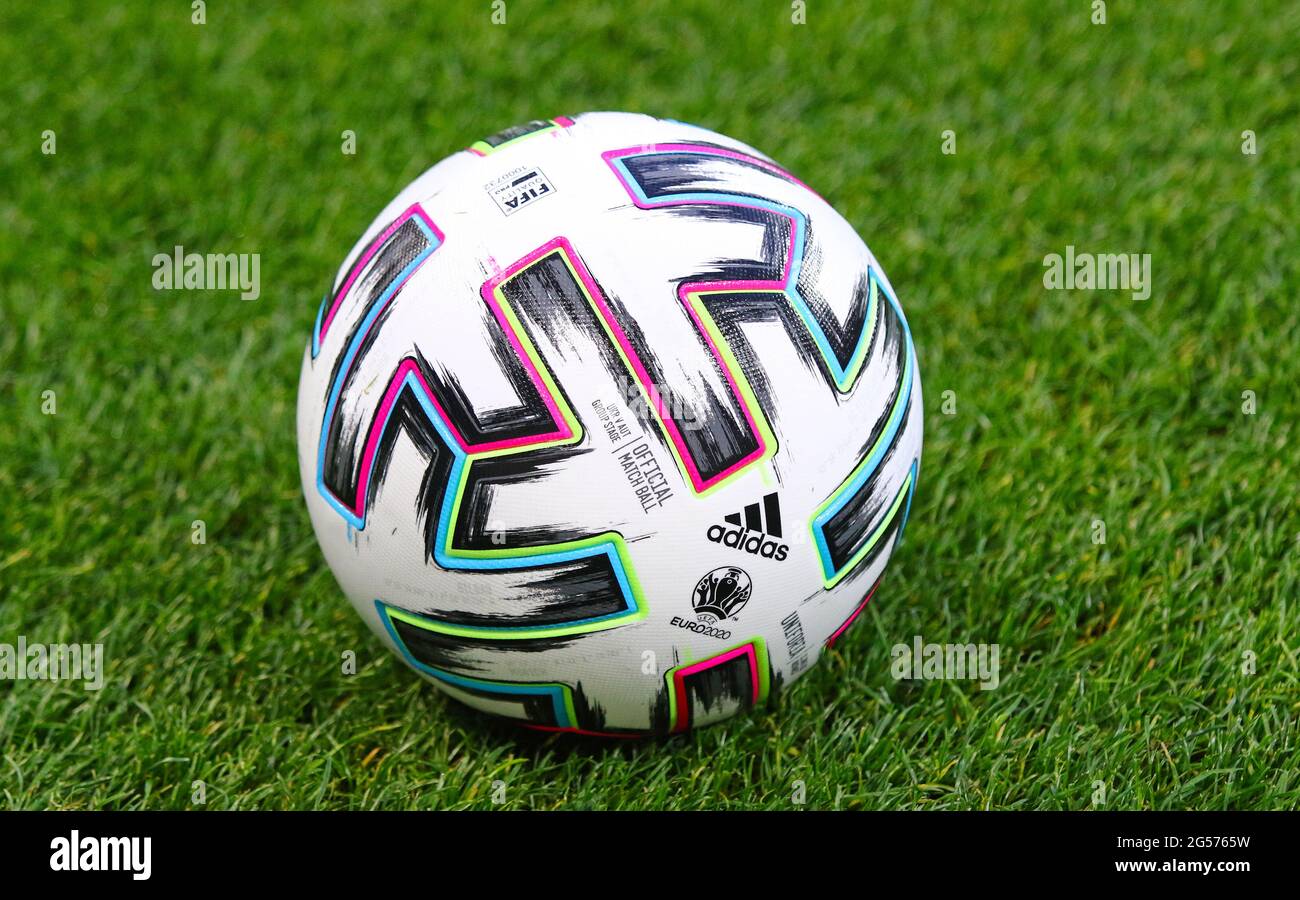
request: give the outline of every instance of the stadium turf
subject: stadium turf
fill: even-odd
[[[1295,808],[1300,801],[1298,548],[1300,329],[1297,324],[1300,7],[1288,2],[1110,3],[1100,25],[1089,2],[748,2],[509,2],[500,25],[489,2],[206,5],[206,24],[192,24],[190,4],[51,2],[0,7],[0,488],[0,641],[104,643],[105,686],[0,680],[0,805],[19,808]],[[299,491],[294,424],[298,368],[322,292],[350,245],[392,194],[434,161],[514,122],[597,109],[623,109],[694,122],[754,144],[814,186],[856,226],[887,270],[911,322],[925,389],[925,454],[907,535],[869,609],[817,666],[764,710],[673,740],[614,744],[527,733],[460,708],[400,665],[365,629],[322,562]],[[260,254],[261,295],[154,289],[152,258],[174,249]],[[992,691],[967,681],[895,679],[890,647],[923,641],[998,644],[1003,670]],[[1044,288],[1044,256],[1076,252],[1150,254],[1152,292]]]

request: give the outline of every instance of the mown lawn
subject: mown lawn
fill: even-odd
[[[801,781],[806,808],[1293,808],[1300,805],[1297,402],[1300,154],[1300,6],[1286,2],[1110,3],[1102,26],[1084,0],[947,3],[808,1],[806,25],[792,25],[789,2],[508,2],[506,25],[494,25],[488,0],[429,3],[207,4],[206,25],[192,25],[189,3],[50,3],[0,8],[0,489],[9,500],[0,531],[0,642],[103,642],[108,669],[102,691],[65,683],[0,682],[0,799],[13,808],[187,808],[295,808],[492,808],[495,799],[522,808],[792,808]],[[293,414],[299,364],[321,294],[341,258],[382,204],[427,165],[510,123],[591,109],[625,109],[696,122],[760,147],[836,203],[883,261],[910,317],[926,390],[926,451],[906,541],[861,622],[771,709],[670,741],[612,745],[525,733],[461,709],[405,669],[367,633],[322,562],[299,494]],[[998,642],[1004,667],[999,688],[890,677],[890,647],[920,634],[929,642]],[[262,294],[153,290],[151,258],[179,244],[200,251],[260,253]],[[1096,253],[1150,253],[1153,293],[1043,289],[1043,257],[1069,247]],[[357,652],[356,675],[340,673],[344,651]],[[356,133],[356,154],[341,153],[343,130]]]

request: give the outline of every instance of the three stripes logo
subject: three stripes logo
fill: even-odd
[[[788,545],[774,539],[783,537],[780,507],[777,492],[766,494],[760,502],[748,504],[743,511],[724,516],[725,524],[717,524],[709,527],[706,537],[712,542],[743,551],[750,554],[779,561],[785,560],[789,551]]]

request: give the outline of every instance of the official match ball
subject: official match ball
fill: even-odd
[[[315,533],[337,581],[367,624],[406,664],[466,705],[540,729],[617,736],[682,732],[763,704],[817,661],[864,610],[904,530],[917,480],[922,438],[921,386],[908,325],[885,273],[849,223],[808,186],[753,147],[701,128],[638,114],[590,113],[513,127],[449,157],[422,174],[383,209],[343,261],[319,309],[301,372],[297,420],[301,479]]]

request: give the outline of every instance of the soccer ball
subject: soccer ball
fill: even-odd
[[[921,386],[910,332],[888,279],[854,229],[810,188],[754,148],[702,128],[641,115],[589,112],[515,127],[451,156],[418,177],[381,212],[345,259],[321,305],[302,367],[298,406],[299,465],[310,517],[327,562],[365,622],[409,665],[465,704],[542,729],[608,735],[680,732],[761,704],[808,668],[863,610],[905,528],[917,477],[922,438]]]

